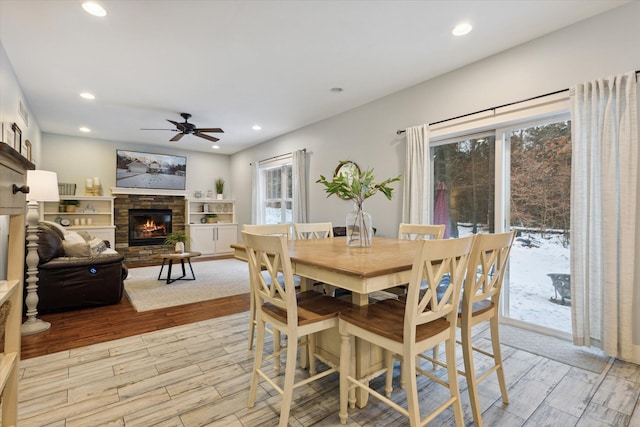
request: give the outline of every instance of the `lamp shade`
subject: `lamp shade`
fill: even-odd
[[[27,185],[30,191],[26,196],[27,201],[58,201],[60,200],[59,196],[57,174],[54,172],[39,170],[27,170]]]

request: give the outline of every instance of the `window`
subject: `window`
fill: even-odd
[[[518,234],[510,255],[510,267],[504,281],[501,314],[502,321],[567,338],[571,331],[570,302],[562,298],[556,279],[570,277],[570,223],[571,125],[568,112],[567,93],[549,96],[429,126],[432,162],[434,218],[437,212],[438,185],[443,182],[446,187],[446,216],[450,231],[450,237],[517,230]]]
[[[264,224],[292,223],[292,210],[293,194],[292,171],[292,159],[290,155],[275,161],[268,161],[260,163],[260,172],[262,185],[260,190],[262,193],[261,214]]]

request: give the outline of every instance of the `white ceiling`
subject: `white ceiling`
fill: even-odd
[[[30,107],[43,132],[82,136],[79,126],[91,127],[90,138],[139,143],[229,154],[353,108],[624,4],[628,0],[474,0],[386,1],[308,0],[290,1],[136,0],[99,0],[109,13],[104,19],[85,14],[79,0],[0,0],[0,37]],[[179,142],[168,142],[175,132],[139,130],[143,128],[172,129],[166,119],[180,121],[179,112],[190,112],[197,127],[223,127],[217,151],[212,150],[210,141],[187,135]],[[475,30],[460,39],[451,35],[453,26],[464,19],[470,22]],[[78,96],[84,90],[96,94],[96,101],[85,101]],[[339,94],[330,91],[334,86],[345,89]],[[255,123],[262,126],[261,132],[250,129]]]

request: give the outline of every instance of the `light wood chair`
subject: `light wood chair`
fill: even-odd
[[[340,421],[345,425],[348,415],[347,406],[355,407],[355,388],[361,388],[409,418],[411,426],[425,425],[448,407],[452,406],[457,426],[464,425],[457,377],[455,349],[456,323],[462,285],[474,237],[470,236],[465,238],[441,240],[425,240],[416,254],[409,283],[406,305],[396,301],[392,304],[378,303],[341,312],[339,316],[339,331],[341,335],[340,372]],[[390,400],[391,390],[385,390],[387,397],[371,388],[367,382],[383,373],[392,377],[388,362],[383,369],[360,380],[353,375],[355,342],[355,337],[369,342],[382,348],[387,362],[395,353],[403,358],[405,366],[402,372],[406,385],[407,409]],[[421,419],[416,376],[419,372],[449,389],[449,397],[428,416]],[[445,341],[448,370],[448,383],[421,369],[416,363],[416,356],[440,343]],[[425,278],[428,283],[439,283],[441,278],[448,273],[452,282],[442,299],[438,300],[435,289],[428,288],[422,293],[419,285]]]
[[[461,329],[461,340],[457,342],[462,345],[464,364],[464,371],[459,369],[458,373],[466,377],[471,406],[475,425],[479,427],[483,425],[477,390],[478,384],[494,372],[497,376],[503,402],[509,404],[501,352],[499,333],[499,303],[502,285],[507,267],[511,247],[515,237],[516,231],[497,234],[480,234],[476,235],[468,266],[461,305],[459,310],[457,326]],[[484,321],[489,321],[492,353],[473,346],[472,339],[472,327]],[[491,359],[493,365],[490,369],[485,369],[481,375],[476,374],[474,366],[474,351],[478,354]],[[425,355],[421,357],[443,366],[447,365]]]
[[[333,238],[334,236],[333,227],[331,222],[324,222],[320,223],[294,223],[293,226],[295,238],[298,240],[325,238]],[[313,284],[313,287],[322,285],[325,294],[334,296],[335,288],[329,285],[317,282]]]
[[[435,239],[442,239],[445,231],[445,225],[412,224],[402,223],[399,226],[398,239],[418,240]]]
[[[349,309],[353,306],[346,302],[337,300],[314,291],[307,291],[296,294],[287,243],[283,236],[258,235],[242,232],[243,239],[246,246],[251,280],[251,290],[257,302],[257,342],[248,402],[248,407],[254,407],[258,385],[260,378],[282,395],[279,426],[287,426],[294,388],[326,376],[336,371],[338,367],[316,354],[314,334],[321,331],[337,327],[339,311]],[[276,348],[271,356],[264,357],[266,323],[287,336],[285,373],[282,388],[262,369],[263,362],[274,358],[276,362],[284,351]],[[309,378],[295,382],[298,339],[307,336],[309,347]],[[316,358],[329,366],[327,370],[316,374]],[[264,268],[272,279],[269,284],[262,273]],[[285,285],[276,279],[280,271]]]
[[[301,240],[305,239],[326,238],[330,238],[334,237],[333,231],[333,227],[331,222],[324,222],[322,223],[294,223],[293,226],[294,230],[295,238]]]
[[[279,235],[286,236],[286,240],[291,240],[292,237],[290,224],[243,224],[242,231],[246,231],[253,234],[266,235]],[[249,312],[250,320],[248,345],[248,349],[252,349],[254,340],[256,321],[256,302],[252,291],[250,294],[250,308]],[[276,333],[275,340],[276,338],[279,344],[279,335]],[[279,365],[276,365],[276,371],[279,372]],[[269,280],[268,275],[265,279]]]

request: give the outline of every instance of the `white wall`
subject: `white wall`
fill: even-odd
[[[110,195],[110,188],[115,187],[116,157],[116,149],[121,149],[162,154],[173,154],[187,157],[187,173],[186,190],[189,197],[193,196],[194,191],[199,190],[204,191],[211,190],[215,191],[214,180],[219,177],[225,178],[225,198],[233,198],[229,168],[229,156],[225,155],[202,153],[141,144],[126,143],[54,134],[43,133],[43,160],[37,168],[57,172],[59,182],[78,184],[76,194],[80,195],[84,194],[86,178],[100,177],[105,195]]]
[[[331,175],[339,160],[347,159],[355,161],[361,168],[373,167],[379,180],[404,172],[404,137],[396,136],[396,130],[420,124],[433,122],[568,88],[580,82],[599,77],[640,69],[640,50],[637,45],[640,38],[640,2],[633,2],[627,5],[436,78],[339,115],[303,128],[234,155],[231,159],[232,180],[237,196],[238,223],[250,223],[251,201],[251,182],[249,163],[302,148],[309,150],[309,221],[330,221],[337,225],[343,225],[346,213],[352,208],[350,202],[331,197],[327,199],[320,185],[315,183],[320,174]],[[379,235],[395,236],[401,219],[402,183],[399,183],[392,202],[377,194],[365,202],[365,209],[371,213]]]
[[[12,123],[17,123],[22,132],[22,136],[23,140],[29,139],[32,144],[32,155],[34,161],[40,157],[40,139],[41,135],[39,126],[23,94],[16,76],[2,44],[0,42],[0,121],[4,126],[8,126]],[[7,265],[9,216],[0,216],[0,279],[6,278]],[[29,122],[27,125],[19,113],[19,100],[27,108]],[[0,140],[4,142],[4,135],[0,134]]]

